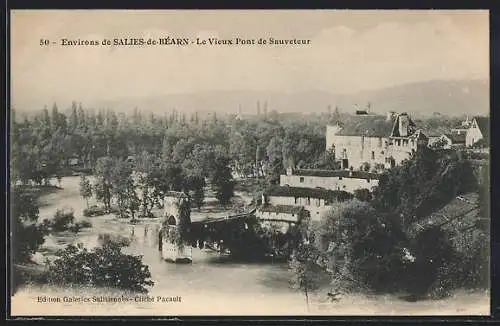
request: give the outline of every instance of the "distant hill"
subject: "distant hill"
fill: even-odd
[[[128,98],[106,101],[96,101],[92,103],[84,103],[84,107],[101,108],[110,108],[120,111],[131,112],[136,106],[143,111],[161,114],[169,112],[174,109],[188,113],[196,111],[201,112],[213,112],[222,113],[227,112],[238,113],[240,106],[242,113],[257,113],[257,102],[259,101],[262,113],[266,104],[268,112],[275,110],[279,112],[326,112],[330,104],[332,111],[337,105],[342,112],[354,111],[354,104],[365,105],[370,101],[373,112],[382,113],[389,111],[408,112],[416,116],[420,115],[427,116],[437,112],[442,114],[454,116],[466,114],[472,115],[479,114],[485,114],[489,112],[489,80],[476,80],[437,80],[407,84],[375,90],[363,91],[351,94],[337,94],[330,92],[312,90],[292,93],[268,91],[211,91],[188,94],[174,94],[156,97],[134,98]]]

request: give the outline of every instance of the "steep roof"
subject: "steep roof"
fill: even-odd
[[[474,118],[475,122],[476,121],[479,128],[483,136],[483,138],[489,138],[490,132],[490,121],[489,117],[481,117],[479,116]]]
[[[370,172],[360,171],[335,170],[310,169],[298,169],[293,171],[293,175],[302,176],[306,176],[329,177],[343,177],[348,178],[369,179],[379,179],[379,174]]]
[[[389,118],[387,116],[370,114],[368,115],[358,115],[349,117],[347,120],[339,124],[341,128],[336,134],[342,136],[355,136],[378,137],[392,137],[390,136],[399,137],[399,132],[398,123],[400,117],[404,116],[408,117],[409,136],[415,132],[415,125],[411,118],[405,113],[401,113],[401,114],[393,116]]]
[[[320,199],[331,200],[337,200],[341,201],[349,199],[353,197],[350,193],[343,191],[335,190],[331,190],[316,188],[295,187],[283,186],[273,186],[266,190],[264,194],[269,196],[286,197],[298,197],[303,198],[307,197]]]
[[[386,116],[378,115],[358,115],[349,117],[347,121],[340,123],[340,126],[343,128],[336,134],[343,136],[361,136],[363,135],[369,137],[389,137],[392,131],[396,118],[394,117],[388,120]]]
[[[283,205],[264,205],[258,209],[263,212],[272,212],[290,214],[300,214],[305,211],[304,207],[303,206]]]
[[[466,140],[466,134],[464,133],[447,133],[443,136],[445,136],[451,140],[453,144],[461,144],[461,143],[465,144]]]
[[[407,230],[412,232],[410,233],[415,235],[415,231],[420,231],[429,227],[443,224],[446,225],[446,229],[459,230],[472,225],[476,221],[479,207],[478,197],[478,193],[469,193],[458,196],[442,207],[422,220],[412,223]]]

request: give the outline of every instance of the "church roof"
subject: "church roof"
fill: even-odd
[[[483,136],[483,138],[489,138],[490,130],[490,121],[489,117],[478,117],[480,116],[474,118],[474,119],[477,123],[478,127],[480,130]]]

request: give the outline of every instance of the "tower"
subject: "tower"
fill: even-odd
[[[173,262],[192,262],[192,248],[188,245],[186,239],[188,235],[191,222],[190,215],[190,201],[188,196],[182,192],[168,192],[164,198],[164,217],[159,234],[159,250],[163,259]]]

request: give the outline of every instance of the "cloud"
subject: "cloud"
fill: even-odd
[[[12,20],[12,100],[19,106],[40,106],[54,99],[59,101],[106,99],[140,96],[154,96],[170,93],[225,89],[272,90],[297,91],[315,89],[336,92],[351,92],[431,79],[456,79],[474,77],[488,78],[489,72],[489,43],[487,16],[468,20],[465,13],[458,24],[456,17],[438,16],[409,22],[381,20],[369,28],[356,28],[347,24],[336,24],[333,18],[330,25],[311,34],[311,44],[304,46],[209,46],[105,47],[66,47],[56,46],[42,47],[38,44],[41,37],[56,39],[63,37],[100,40],[105,37],[135,37],[156,38],[170,36],[184,36],[178,30],[147,26],[139,23],[140,15],[116,15],[104,22],[93,20],[92,28],[85,29],[84,15],[71,23],[61,15],[39,13]],[[235,24],[235,19],[220,19],[220,27],[232,23],[232,33],[222,32],[217,28],[196,27],[198,21],[190,19],[192,27],[186,37],[229,37],[233,34],[247,37],[245,23]],[[275,35],[271,29],[264,36],[299,37],[280,26]],[[300,21],[287,19],[289,30],[295,30]],[[160,15],[151,13],[148,19],[159,21]],[[215,13],[199,17],[213,21]],[[31,29],[34,20],[39,23],[39,29]],[[328,13],[322,12],[317,15],[324,20]],[[179,21],[181,16],[170,15],[171,19]],[[348,15],[344,13],[344,22],[349,22]]]

